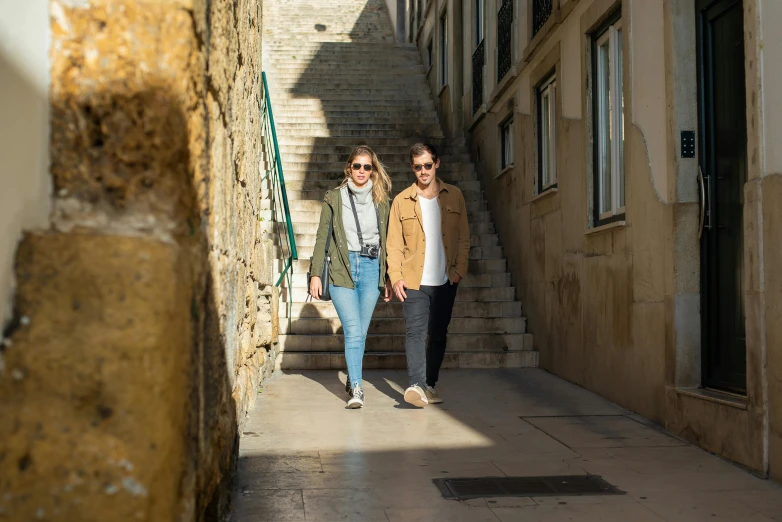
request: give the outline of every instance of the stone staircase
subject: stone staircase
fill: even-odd
[[[264,66],[268,78],[299,260],[294,263],[293,286],[281,288],[279,355],[276,366],[281,369],[344,369],[344,347],[339,319],[331,303],[307,302],[306,275],[313,249],[323,195],[343,178],[343,165],[354,145],[367,144],[377,152],[392,178],[394,195],[415,181],[409,166],[408,148],[417,141],[429,141],[437,145],[442,159],[439,176],[461,188],[467,203],[472,234],[468,276],[461,282],[449,332],[444,368],[454,368],[538,366],[538,354],[532,350],[532,336],[526,333],[526,322],[506,268],[506,263],[464,139],[444,139],[416,46],[395,43],[383,0],[277,0],[264,2]],[[371,323],[364,362],[365,368],[405,368],[404,321],[400,302],[384,303],[380,300]],[[290,325],[287,317],[289,302],[293,302]],[[285,262],[278,260],[278,270]]]

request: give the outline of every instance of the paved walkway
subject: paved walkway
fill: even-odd
[[[619,522],[782,521],[782,486],[757,478],[728,463],[645,424],[644,420],[613,404],[541,370],[446,370],[438,387],[446,403],[419,410],[408,407],[401,395],[407,377],[404,371],[367,371],[365,377],[366,407],[362,410],[344,410],[343,374],[331,371],[277,375],[267,383],[247,424],[240,447],[239,488],[235,502],[234,522],[286,521],[442,521]],[[502,498],[465,501],[444,500],[431,479],[439,477],[526,476],[580,474],[596,474],[627,493],[621,496]]]

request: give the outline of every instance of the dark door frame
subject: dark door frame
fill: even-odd
[[[712,70],[709,66],[713,59],[713,49],[705,31],[706,15],[710,21],[738,4],[743,5],[741,0],[695,0],[696,16],[697,82],[698,104],[699,168],[703,169],[703,178],[705,201],[701,202],[706,207],[704,217],[706,228],[700,243],[701,249],[701,276],[702,380],[703,386],[739,394],[746,395],[746,366],[744,370],[744,383],[713,377],[710,357],[712,352],[717,350],[715,344],[719,335],[717,330],[718,314],[717,296],[712,295],[714,273],[717,268],[717,234],[708,227],[718,227],[717,219],[716,166],[717,161],[714,125],[716,117],[713,106],[715,78],[711,77]],[[744,94],[743,106],[746,114],[746,91],[742,90]]]

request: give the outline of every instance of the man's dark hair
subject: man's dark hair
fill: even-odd
[[[437,162],[438,158],[438,154],[436,148],[432,145],[428,143],[416,143],[411,147],[410,152],[410,162],[412,166],[414,158],[428,152],[431,156],[433,161]]]

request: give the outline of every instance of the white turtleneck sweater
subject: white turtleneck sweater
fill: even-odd
[[[361,250],[356,229],[356,223],[350,202],[348,190],[352,191],[355,196],[354,200],[363,238],[364,244],[379,245],[380,241],[375,205],[372,196],[372,180],[371,179],[362,187],[358,189],[351,180],[340,189],[342,204],[342,221],[348,245],[348,250],[357,252]]]

